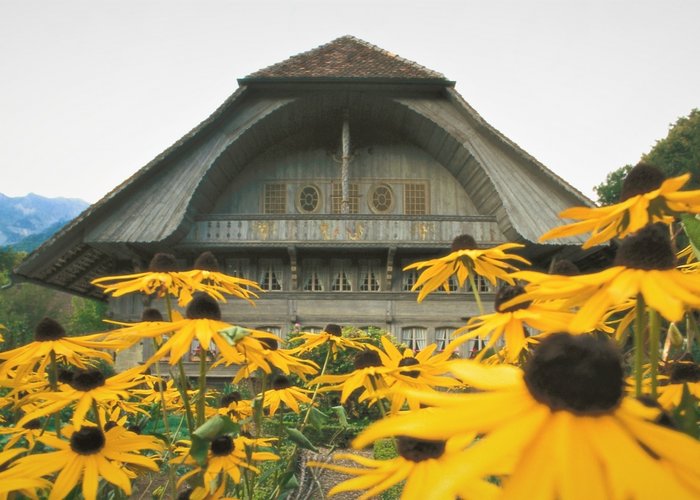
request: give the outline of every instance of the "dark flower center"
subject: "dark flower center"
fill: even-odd
[[[531,305],[531,301],[528,301],[505,308],[501,305],[526,292],[523,287],[519,285],[502,285],[497,292],[494,301],[494,306],[496,311],[505,313],[527,308]]]
[[[340,326],[336,324],[328,324],[325,328],[325,332],[331,335],[340,337],[341,335],[342,337],[342,330]]]
[[[292,385],[288,378],[284,376],[280,375],[279,375],[274,378],[274,379],[272,383],[272,388],[275,390],[281,390],[286,389],[291,387]]]
[[[103,427],[104,427],[104,431],[106,432],[113,428],[118,426],[118,423],[114,421],[110,420],[105,423]]]
[[[269,350],[275,351],[278,349],[279,345],[278,341],[274,339],[270,338],[261,338],[259,339],[258,339],[263,346],[265,348]]]
[[[399,362],[399,367],[408,366],[414,366],[419,364],[419,362],[416,358],[412,357],[404,357]],[[405,370],[398,372],[402,375],[414,378],[417,378],[420,374],[420,370]]]
[[[610,411],[618,405],[623,395],[624,375],[620,353],[612,342],[603,337],[588,335],[573,336],[565,333],[556,333],[542,340],[531,358],[524,367],[526,385],[534,398],[554,410],[566,410],[579,414],[598,414]]]
[[[25,429],[32,430],[37,430],[41,428],[41,423],[39,419],[32,419],[24,424],[22,427]]]
[[[81,371],[74,374],[72,379],[69,383],[73,388],[79,391],[86,392],[101,386],[105,385],[105,376],[98,370],[89,370],[85,371]]]
[[[222,408],[226,408],[232,403],[241,401],[242,397],[241,393],[237,391],[233,391],[233,392],[226,394],[221,397],[220,406]]]
[[[425,460],[438,458],[443,455],[445,448],[445,441],[421,440],[409,437],[399,436],[397,439],[397,450],[400,456],[408,460],[415,462],[420,462]]]
[[[216,437],[212,441],[210,447],[212,454],[216,456],[225,456],[230,454],[233,450],[233,441],[231,437],[226,435]]]
[[[37,324],[35,331],[35,341],[54,341],[65,337],[66,333],[63,327],[58,322],[51,318],[45,317]]]
[[[661,223],[649,224],[633,235],[623,239],[617,251],[614,262],[615,266],[624,266],[628,268],[647,270],[664,270],[676,268],[676,257],[671,242],[668,227]]]
[[[356,369],[360,369],[370,367],[377,367],[382,366],[382,362],[380,356],[376,351],[372,350],[366,350],[357,354],[354,359],[354,365]]]
[[[628,173],[623,182],[620,197],[621,202],[626,200],[634,196],[646,193],[658,189],[665,180],[665,176],[661,170],[655,166],[644,163],[639,163]]]
[[[551,267],[549,274],[556,275],[575,276],[580,274],[580,269],[572,262],[566,259],[562,259],[556,261]]]
[[[76,453],[83,455],[89,455],[97,453],[106,445],[105,437],[102,431],[96,427],[83,427],[78,431],[74,432],[71,437],[70,442],[71,449]]]
[[[58,381],[62,383],[66,383],[70,384],[72,380],[74,375],[72,371],[68,369],[62,368],[58,371]]]
[[[199,255],[194,264],[194,269],[218,272],[220,271],[220,267],[218,261],[215,257],[212,252],[206,251]]]
[[[676,362],[671,365],[669,370],[670,376],[670,383],[674,384],[678,384],[686,382],[694,383],[696,382],[700,382],[700,366],[691,362]]]
[[[161,322],[164,320],[162,315],[160,311],[154,308],[145,308],[142,313],[141,320],[143,322]]]
[[[207,319],[221,321],[221,311],[217,301],[205,293],[200,292],[195,294],[193,298],[188,305],[186,309],[186,317],[189,319]]]
[[[478,247],[477,243],[473,236],[467,234],[463,234],[456,237],[453,241],[451,245],[451,251],[453,252],[461,250],[472,250]]]
[[[187,487],[179,492],[176,498],[176,500],[190,500],[192,492],[193,494],[194,489],[191,487]]]
[[[172,272],[177,271],[177,262],[175,256],[171,254],[161,253],[156,253],[153,257],[149,264],[149,272]]]

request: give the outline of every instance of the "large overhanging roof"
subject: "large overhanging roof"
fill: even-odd
[[[475,202],[497,218],[501,232],[513,241],[536,242],[539,235],[560,223],[557,213],[572,205],[592,205],[591,201],[485,122],[463,99],[444,76],[353,37],[343,37],[240,79],[241,87],[206,120],[74,220],[32,254],[15,270],[18,275],[81,295],[101,296],[100,292],[88,283],[92,278],[114,271],[117,260],[142,259],[153,252],[171,249],[184,237],[197,215],[208,211],[222,189],[257,155],[300,128],[312,127],[349,107],[352,119],[377,123],[392,129],[432,155],[455,176]],[[567,239],[536,246],[542,254],[554,251],[562,244],[576,245],[581,239]]]

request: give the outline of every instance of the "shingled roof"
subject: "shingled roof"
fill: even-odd
[[[308,51],[293,56],[283,61],[255,72],[238,81],[243,84],[258,81],[281,80],[329,80],[346,79],[355,81],[360,80],[416,80],[453,86],[454,82],[449,81],[444,75],[352,36],[347,35]]]

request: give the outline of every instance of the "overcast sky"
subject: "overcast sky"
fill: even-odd
[[[447,75],[465,99],[493,126],[585,194],[595,199],[592,187],[604,180],[607,173],[625,164],[634,163],[667,133],[670,124],[700,105],[700,0],[579,0],[343,1],[87,0],[0,0],[0,192],[12,196],[34,193],[96,201],[211,114],[237,87],[236,79],[348,33]]]

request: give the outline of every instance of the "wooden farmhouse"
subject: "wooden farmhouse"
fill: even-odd
[[[544,269],[556,258],[570,258],[585,269],[608,257],[604,249],[581,252],[576,239],[536,244],[539,235],[560,223],[557,213],[572,205],[591,205],[591,201],[485,122],[454,88],[454,83],[439,73],[348,35],[239,79],[239,88],[207,119],[82,214],[35,252],[15,272],[24,278],[82,296],[106,299],[89,281],[97,277],[144,270],[155,252],[173,253],[187,269],[202,251],[212,251],[227,273],[257,280],[265,291],[254,307],[236,298],[222,305],[224,318],[232,323],[272,331],[284,337],[294,325],[308,331],[320,330],[328,323],[387,329],[414,349],[434,341],[443,346],[452,331],[478,312],[471,291],[452,282],[450,292],[434,293],[419,305],[411,288],[418,274],[402,270],[410,263],[447,254],[454,237],[468,232],[484,247],[510,241],[528,244],[522,254]],[[138,321],[143,307],[142,297],[129,297],[111,301],[111,314],[121,320]],[[487,305],[495,291],[485,282],[478,283]]]

